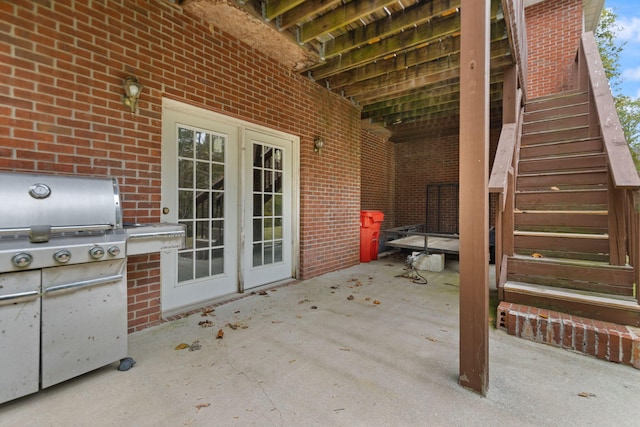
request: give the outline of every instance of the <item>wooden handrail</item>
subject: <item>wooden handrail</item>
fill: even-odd
[[[589,89],[594,102],[600,129],[608,159],[610,172],[612,177],[614,187],[618,189],[631,189],[640,188],[640,178],[636,170],[616,109],[594,35],[591,31],[583,34],[581,40],[581,50],[584,57],[585,68],[588,74]]]
[[[627,263],[633,267],[636,297],[640,304],[640,293],[638,289],[640,284],[640,208],[638,201],[640,190],[640,178],[634,164],[617,112],[606,74],[604,69],[595,38],[591,31],[582,35],[578,52],[578,85],[580,89],[589,93],[591,113],[597,118],[590,127],[590,136],[598,136],[602,138],[609,169],[608,227],[610,254],[610,264],[623,265]]]
[[[518,65],[518,77],[523,91],[522,95],[526,100],[527,76],[527,72],[528,68],[527,63],[528,54],[524,4],[524,0],[502,0],[502,6],[507,24],[509,39],[511,50],[515,58]]]
[[[520,132],[521,118],[523,113],[520,112],[517,123],[504,124],[501,131],[491,173],[489,178],[488,189],[490,193],[506,193],[508,182],[508,175],[510,168],[514,168],[514,156],[517,145],[518,136]]]

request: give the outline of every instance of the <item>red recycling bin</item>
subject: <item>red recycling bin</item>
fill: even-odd
[[[360,220],[360,262],[367,262],[378,259],[380,227],[384,219],[384,213],[380,211],[361,211]]]

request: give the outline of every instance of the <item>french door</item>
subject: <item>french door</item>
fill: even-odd
[[[245,124],[209,112],[167,100],[163,106],[162,179],[162,221],[185,224],[187,231],[186,248],[161,253],[161,297],[162,311],[166,313],[198,305],[214,298],[295,276],[294,248],[297,211],[294,207],[294,168],[296,152],[293,139],[247,128]]]
[[[291,276],[292,268],[292,222],[291,218],[292,208],[292,152],[289,141],[280,138],[251,131],[246,131],[244,170],[245,175],[244,208],[245,212],[244,217],[245,243],[243,253],[243,278],[244,288],[248,289]]]

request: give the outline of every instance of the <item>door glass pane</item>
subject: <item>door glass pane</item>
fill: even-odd
[[[209,197],[210,193],[205,191],[196,193],[195,207],[196,209],[196,218],[209,218]]]
[[[178,161],[179,174],[178,172],[179,177],[178,186],[181,188],[191,188],[193,185],[193,167],[194,161],[186,159],[183,159]]]
[[[224,163],[224,157],[225,139],[220,136],[213,136],[212,149],[212,161],[217,162]]]
[[[258,218],[253,220],[253,240],[254,242],[258,242],[262,241],[262,219]]]
[[[210,164],[207,162],[198,161],[196,164],[196,188],[201,189],[210,189]]]
[[[278,148],[253,142],[252,152],[254,153],[253,174],[253,268],[282,261],[282,201],[282,168],[284,151]]]
[[[253,191],[260,191],[262,187],[262,170],[260,169],[254,169],[253,174]]]
[[[203,160],[207,162],[210,160],[210,135],[205,132],[197,131],[199,132],[195,132],[195,149],[196,159]]]
[[[211,274],[213,275],[217,274],[221,274],[224,272],[223,257],[224,259],[223,252],[224,250],[221,248],[211,250]]]
[[[282,193],[282,172],[275,172],[274,175],[274,192],[277,193]]]
[[[178,216],[179,220],[188,219],[193,218],[193,191],[185,190],[179,190],[178,195],[178,210],[179,208]]]
[[[190,252],[183,252],[178,254],[178,281],[182,282],[194,279],[193,278],[193,253],[189,251]]]
[[[209,250],[200,250],[195,252],[196,262],[195,277],[198,278],[206,277],[210,276],[209,261]]]
[[[225,150],[226,136],[214,134],[208,131],[178,126],[178,199],[179,221],[187,226],[187,240],[185,248],[178,251],[178,282],[185,282],[224,273],[224,202]]]
[[[274,244],[274,262],[283,262],[283,258],[282,241],[275,241]]]

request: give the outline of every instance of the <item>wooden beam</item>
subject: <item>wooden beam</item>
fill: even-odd
[[[460,346],[459,354],[460,362],[459,384],[485,396],[487,391],[489,376],[488,353],[488,255],[489,199],[488,186],[489,130],[489,98],[490,40],[489,36],[490,0],[462,0],[460,79],[460,160],[459,164],[460,204]]]
[[[419,89],[425,86],[446,80],[460,77],[460,72],[459,64],[460,62],[460,55],[452,55],[451,59],[442,60],[424,64],[407,70],[402,70],[388,75],[347,86],[342,90],[345,96],[350,97],[361,104],[367,103],[370,99],[382,96],[389,97],[411,90]],[[498,66],[505,66],[511,64],[511,57],[501,57],[492,62]]]
[[[326,63],[312,68],[311,73],[312,77],[317,80],[357,67],[376,59],[382,60],[391,58],[396,55],[410,49],[425,46],[429,43],[438,43],[440,39],[444,40],[460,31],[460,24],[459,15],[455,14],[434,24],[423,24],[375,43],[363,46],[358,49],[352,50],[342,55],[328,59]]]
[[[270,20],[294,8],[304,2],[304,0],[270,0],[266,2],[266,6],[265,17]]]
[[[328,58],[342,54],[347,51],[363,45],[376,43],[382,39],[430,21],[433,19],[446,13],[448,14],[455,10],[460,4],[460,0],[433,0],[433,1],[422,3],[418,3],[404,10],[400,13],[396,13],[369,25],[359,27],[355,29],[326,42],[324,46],[324,56]]]
[[[383,10],[385,6],[390,6],[398,1],[396,0],[355,0],[333,10],[301,26],[300,31],[300,38],[301,42],[305,43],[315,38],[329,33],[367,16],[379,10]]]
[[[332,8],[342,3],[342,0],[322,0],[310,1],[308,0],[280,16],[279,24],[278,28],[282,31],[290,28],[294,26],[298,23],[310,20],[312,17]]]

